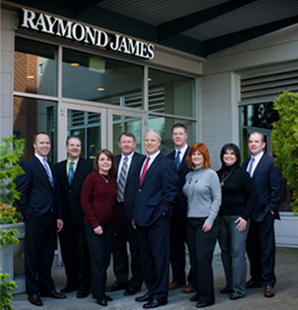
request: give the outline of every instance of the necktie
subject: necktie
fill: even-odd
[[[48,165],[47,160],[46,158],[43,158],[43,164],[45,169],[50,183],[53,188],[54,186],[53,179],[51,170],[50,169]]]
[[[249,167],[248,172],[252,178],[252,171],[255,159],[256,158],[252,157],[250,163]]]
[[[144,179],[145,175],[146,174],[150,159],[150,157],[147,157],[145,164],[143,168],[142,174],[141,175],[140,184],[141,186]]]
[[[175,159],[175,163],[177,167],[177,170],[179,168],[180,164],[180,157],[181,151],[179,150],[176,155]]]
[[[127,168],[127,162],[128,158],[126,157],[125,157],[123,162],[122,167],[121,169],[119,178],[118,183],[117,193],[118,193],[117,197],[117,201],[120,202],[124,201],[124,193],[126,180]]]
[[[72,182],[74,175],[74,162],[70,162],[69,169],[69,173],[68,175],[69,185],[73,184],[72,183]]]

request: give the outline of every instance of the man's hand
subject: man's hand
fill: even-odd
[[[59,233],[62,229],[64,224],[63,220],[59,219],[57,219],[57,233]]]

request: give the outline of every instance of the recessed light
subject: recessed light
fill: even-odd
[[[105,88],[97,88],[98,91],[105,91]]]
[[[27,79],[34,79],[35,77],[36,76],[29,75],[28,74]]]
[[[71,66],[80,66],[80,64],[78,63],[71,63]]]
[[[150,78],[148,78],[149,83],[151,81],[153,80]]]

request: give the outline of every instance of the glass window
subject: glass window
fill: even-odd
[[[62,81],[62,91],[63,97],[95,101],[121,106],[137,108],[143,108],[143,67],[102,57],[88,54],[67,49],[63,49]]]
[[[14,91],[46,95],[54,96],[57,95],[57,47],[47,44],[38,42],[16,37],[15,41],[14,78]]]
[[[57,161],[57,102],[42,100],[20,97],[14,97],[13,131],[17,139],[26,139],[26,144],[24,154],[21,159],[22,160],[29,159],[34,154],[33,147],[33,139],[35,134],[39,132],[46,132],[50,136],[51,142],[51,150],[48,156],[48,160],[52,163],[56,163]]]
[[[92,112],[81,111],[77,110],[68,110],[68,136],[73,135],[79,136],[81,140],[82,144],[81,156],[84,158],[95,159],[98,151],[102,148],[101,133],[101,114]]]
[[[194,115],[194,79],[175,74],[165,72],[153,69],[149,69],[149,99],[148,97],[149,105],[149,111],[177,115],[193,117]]]
[[[181,123],[185,125],[187,129],[188,135],[188,137],[187,142],[190,147],[195,141],[195,134],[194,136],[195,128],[195,123],[191,121],[162,117],[149,116],[149,128],[155,129],[159,131],[161,138],[161,142],[160,151],[161,151],[163,155],[167,155],[174,150],[174,145],[172,139],[172,126],[178,123]]]

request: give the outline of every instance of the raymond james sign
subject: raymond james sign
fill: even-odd
[[[18,26],[40,32],[60,37],[95,46],[116,52],[127,54],[146,59],[153,59],[155,55],[154,52],[154,45],[129,38],[121,35],[108,33],[104,31],[71,21],[66,21],[60,18],[41,13],[36,13],[33,11],[23,8],[20,12],[20,22]]]

